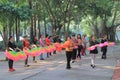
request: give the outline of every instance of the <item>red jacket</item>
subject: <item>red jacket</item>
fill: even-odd
[[[27,48],[29,48],[29,44],[30,44],[28,40],[23,40],[23,46]]]
[[[49,46],[51,44],[50,39],[46,38],[45,41],[47,46]]]

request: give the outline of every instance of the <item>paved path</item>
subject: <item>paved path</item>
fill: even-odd
[[[117,63],[120,59],[120,46],[116,46],[112,47],[109,47],[108,52],[108,58],[106,60],[102,60],[101,58],[101,54],[100,52],[97,56],[96,63],[96,68],[94,69],[90,67],[90,54],[85,55],[87,56],[82,57],[82,60],[79,61],[79,60],[75,63],[71,63],[72,68],[71,70],[67,70],[65,69],[66,65],[66,60],[64,51],[61,53],[54,55],[50,58],[48,59],[43,60],[45,61],[40,61],[38,56],[37,59],[37,63],[33,63],[32,61],[32,57],[30,57],[29,63],[31,66],[27,68],[25,66],[24,68],[24,63],[23,61],[19,61],[14,63],[14,68],[15,66],[16,70],[15,72],[8,72],[8,66],[6,61],[0,61],[0,80],[112,80],[112,75],[113,77],[115,67]]]

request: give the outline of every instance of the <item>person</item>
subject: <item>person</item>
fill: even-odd
[[[53,42],[53,40],[52,36],[49,36],[48,38],[50,41],[50,46]],[[50,51],[49,55],[52,56],[52,53]]]
[[[15,51],[16,47],[15,43],[14,45],[14,40],[13,36],[10,36],[9,38],[8,47],[8,51]],[[13,68],[13,60],[9,59],[8,60],[9,71],[12,72],[16,70]]]
[[[53,43],[56,43],[58,38],[58,36],[57,35],[53,35],[52,37],[53,39]],[[56,50],[52,53],[55,54],[56,54]]]
[[[24,38],[23,41],[23,47],[29,50],[30,48],[30,43],[29,43],[27,35],[26,35],[22,38]],[[24,67],[29,67],[31,65],[28,65],[28,56],[27,54],[27,58],[26,58]]]
[[[60,43],[64,42],[60,39],[60,36],[57,37],[57,42]]]
[[[97,47],[96,46],[94,50],[90,50],[91,58],[91,67],[94,68],[96,67],[95,64],[96,53],[97,55],[98,53]],[[93,35],[91,36],[90,47],[93,46],[97,45],[99,43],[95,40],[95,36]]]
[[[49,38],[50,38],[49,35],[46,35],[45,41],[47,46],[50,46],[51,44],[51,42]],[[50,53],[47,53],[47,58],[49,58]]]
[[[82,37],[82,46],[81,55],[84,56],[85,54],[85,44],[84,46],[85,41],[84,43],[85,39],[83,38],[85,38],[83,34]]]
[[[66,50],[66,54],[67,62],[66,69],[71,69],[70,60],[71,62],[72,56],[74,45],[72,41],[71,42],[71,37],[68,37],[66,42],[63,44],[67,45]]]
[[[41,47],[45,47],[46,45],[45,40],[43,35],[40,35],[40,37],[39,42]],[[43,53],[41,53],[40,56],[40,60],[44,60],[43,55]]]
[[[78,51],[77,58],[80,59],[81,59],[81,54],[82,46],[82,42],[81,35],[79,34],[77,35],[78,45]]]
[[[37,47],[37,40],[36,36],[33,36],[32,45],[33,48]],[[33,56],[33,62],[36,63],[38,61],[35,60],[35,56]]]
[[[87,46],[89,43],[89,42],[88,38],[86,34],[84,34],[84,45],[85,51],[84,52],[86,56],[86,50]]]
[[[103,53],[101,58],[104,59],[108,58],[107,57],[106,55],[107,51],[107,44],[105,47],[104,45],[101,49],[101,50]],[[107,42],[107,36],[108,35],[104,34],[102,40],[101,38],[101,43]]]
[[[78,43],[76,37],[75,39],[75,34],[73,34],[71,39],[74,44],[73,54],[72,55],[72,61],[73,59],[72,63],[74,63],[76,59],[77,52],[77,48],[74,47],[77,46]]]
[[[63,41],[59,38],[61,37],[57,35],[58,36],[53,36],[53,43],[61,43]],[[52,53],[55,54],[56,54],[56,50]]]

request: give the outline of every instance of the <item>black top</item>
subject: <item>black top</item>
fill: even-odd
[[[94,50],[90,50],[90,53],[93,54],[97,54],[98,53],[97,46]],[[92,42],[94,41],[90,41],[90,47],[95,45],[98,44],[100,44],[96,41]]]
[[[107,50],[107,46],[105,46],[101,48],[101,51],[106,50]],[[101,43],[107,42],[107,39],[104,40],[103,38],[101,41]]]
[[[8,48],[13,48],[11,49],[15,50],[16,46],[13,42],[12,44],[9,40],[8,44]],[[9,49],[9,51],[10,51],[10,50]]]
[[[37,39],[33,39],[32,43],[36,45],[37,43]]]

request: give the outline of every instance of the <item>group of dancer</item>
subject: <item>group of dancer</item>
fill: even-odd
[[[68,37],[64,44],[67,44],[67,47],[65,47],[67,62],[66,70],[67,69],[71,69],[70,61],[71,62],[72,60],[72,63],[76,62],[76,59],[80,59],[79,60],[81,59],[81,54],[82,56],[86,55],[86,54],[85,50],[87,49],[86,46],[89,42],[90,46],[92,46],[97,44],[99,43],[95,40],[95,36],[91,36],[91,38],[89,41],[88,38],[86,35],[82,35],[82,37],[79,33],[77,36],[77,39],[75,34],[74,33],[71,37]],[[30,44],[29,39],[28,41],[28,36],[24,36],[23,39],[22,44],[23,42],[23,48],[25,48],[29,50],[36,47],[41,46],[39,47],[44,47],[52,45],[52,44],[57,42],[60,43],[61,43],[61,39],[60,41],[59,36],[54,37],[47,35],[45,37],[42,35],[40,35],[40,39],[38,40],[34,35],[33,37],[31,45]],[[19,51],[20,49],[16,47],[16,45],[14,43],[14,37],[12,36],[10,36],[8,44],[8,51]],[[91,67],[93,67],[94,69],[95,65],[95,57],[98,52],[97,47],[93,50],[90,50],[91,58]],[[8,60],[9,71],[12,72],[16,70],[13,67],[13,60],[9,59]],[[103,51],[102,59],[106,59],[107,46],[105,46],[101,48],[102,53]],[[28,64],[28,60],[29,56],[27,54],[27,58],[26,58],[24,67],[29,67],[30,65]],[[107,41],[107,35],[104,35],[101,41],[101,43],[103,43]],[[46,52],[46,57],[49,58],[52,54],[53,53],[48,52],[47,54]],[[40,55],[40,59],[39,57],[40,60],[44,60],[44,57],[42,52]],[[33,58],[33,62],[37,63],[35,62],[37,62],[35,59],[35,55]],[[57,54],[56,53],[56,51],[54,51],[53,54]]]
[[[76,35],[73,35],[67,38],[67,41],[64,43],[69,45],[67,46],[66,50],[66,54],[67,62],[66,69],[71,69],[71,65],[70,64],[72,60],[72,63],[74,63],[76,59],[81,59],[81,57],[82,51],[80,50],[84,50],[87,49],[86,46],[85,39],[85,35],[84,38],[81,38],[81,35],[79,34],[78,34],[76,39],[75,36]],[[107,41],[107,36],[105,33],[101,39],[101,42],[97,42],[95,37],[93,34],[90,38],[90,40],[87,40],[87,43],[89,43],[89,47],[94,46],[100,43],[103,43]],[[89,65],[93,68],[97,67],[95,65],[95,58],[97,53],[98,55],[98,50],[96,46],[94,50],[90,50],[91,58],[91,65]],[[103,53],[101,59],[106,59],[107,57],[106,56],[107,50],[107,46],[103,46],[102,48],[101,46],[101,50]],[[78,46],[78,48],[75,47]]]
[[[28,37],[26,34],[23,38],[22,42],[23,44],[23,48],[27,49],[28,50],[29,50],[36,47],[44,47],[49,46],[56,42],[59,42],[60,44],[61,40],[60,41],[59,36],[54,36],[54,37],[47,35],[45,37],[42,35],[40,35],[40,39],[38,40],[34,35],[31,43],[30,45],[30,40],[29,42]],[[6,50],[11,51],[20,51],[20,49],[15,45],[14,41],[14,37],[12,36],[10,36],[8,44],[8,49]],[[9,59],[8,60],[9,71],[12,72],[16,70],[13,68],[13,60]],[[27,54],[27,58],[26,58],[24,67],[29,67],[30,65],[28,63],[28,57],[29,57]],[[44,57],[42,52],[40,55],[40,60],[44,60]],[[46,53],[46,57],[49,58],[52,54],[50,53]],[[33,58],[33,62],[36,63],[37,61],[35,59],[35,55]],[[54,51],[53,54],[57,54],[56,53],[56,51]]]

